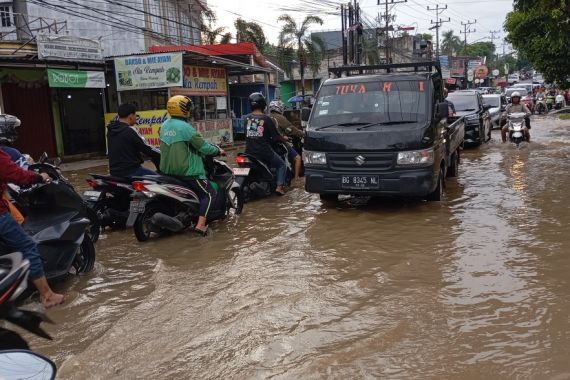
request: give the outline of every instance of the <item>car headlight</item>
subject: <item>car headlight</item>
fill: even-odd
[[[402,166],[428,166],[433,164],[434,160],[434,154],[433,147],[429,149],[413,151],[406,151],[398,153],[397,161],[397,165]]]
[[[315,152],[304,150],[302,154],[303,158],[303,161],[305,165],[325,165],[327,164],[326,155],[324,152]]]

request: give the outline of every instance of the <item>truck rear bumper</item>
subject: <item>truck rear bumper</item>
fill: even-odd
[[[327,170],[318,170],[306,168],[305,177],[305,188],[307,192],[323,194],[343,194],[362,195],[385,196],[418,197],[424,197],[433,191],[436,186],[436,180],[432,167],[420,169],[393,171],[386,173],[345,173],[334,172]],[[351,189],[343,188],[342,179],[345,176],[358,176],[362,174],[378,176],[379,181],[379,185],[377,189]]]

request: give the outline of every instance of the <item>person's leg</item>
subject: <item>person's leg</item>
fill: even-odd
[[[209,180],[205,179],[190,179],[185,181],[190,187],[198,196],[200,201],[199,213],[199,217],[195,229],[201,232],[205,233],[207,230],[207,218],[211,208],[215,201],[217,193],[210,184]]]
[[[270,166],[276,169],[276,182],[277,186],[276,191],[278,194],[283,195],[285,191],[284,192],[284,188],[286,177],[286,164],[277,153],[273,152],[273,155],[269,163]]]
[[[527,141],[530,142],[530,128],[531,130],[530,118],[528,117],[525,118],[525,123],[526,127],[524,131],[525,132],[525,136]]]
[[[0,239],[11,249],[22,252],[23,256],[30,261],[30,273],[29,277],[36,287],[40,294],[40,299],[44,306],[47,308],[63,303],[65,300],[65,296],[52,291],[47,282],[43,269],[43,264],[35,243],[32,239],[13,218],[9,213],[0,214]]]
[[[507,139],[508,126],[505,125],[501,130],[501,135],[503,143],[504,143],[508,140]]]
[[[132,173],[129,177],[138,177],[148,175],[157,175],[157,173],[143,166],[140,166],[136,171]]]
[[[293,147],[289,146],[288,149],[288,158],[294,165],[294,180],[298,180],[300,179],[301,169],[302,160],[300,156],[297,152]]]

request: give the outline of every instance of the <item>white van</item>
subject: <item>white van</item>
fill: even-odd
[[[509,75],[508,76],[507,80],[509,84],[519,83],[518,82],[520,81],[520,77],[518,73],[514,73]]]

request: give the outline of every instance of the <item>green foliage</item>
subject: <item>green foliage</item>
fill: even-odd
[[[423,33],[421,36],[422,40],[431,41],[433,41],[433,35],[429,33]]]
[[[570,120],[570,114],[562,114],[558,117],[562,120]]]
[[[263,29],[258,23],[254,22],[249,22],[239,18],[233,23],[236,29],[236,38],[237,42],[250,42],[254,43],[260,52],[264,54],[267,41]]]
[[[292,61],[296,55],[300,68],[301,79],[303,79],[305,66],[308,66],[315,75],[318,72],[326,49],[324,42],[320,38],[313,36],[308,32],[311,25],[316,24],[322,25],[323,21],[320,17],[314,16],[307,16],[300,25],[289,15],[283,14],[277,20],[284,23],[279,36],[278,55],[279,64],[290,76]]]
[[[482,42],[477,42],[472,44],[468,44],[466,49],[465,54],[471,56],[487,57],[490,59],[492,59],[495,53],[495,46],[493,43],[484,41]]]
[[[561,0],[543,0],[539,1],[527,0],[515,0],[514,11],[508,14],[504,26],[508,33],[507,39],[520,54],[529,60],[534,68],[543,74],[547,82],[555,82],[565,87],[569,86],[570,67],[568,63],[570,59],[570,2]]]
[[[457,55],[459,54],[463,47],[463,44],[459,36],[455,35],[453,30],[450,30],[443,33],[442,35],[441,50],[442,54],[450,56]]]
[[[202,13],[202,24],[201,28],[202,36],[202,42],[205,44],[215,44],[217,37],[223,34],[226,28],[222,27],[215,27],[215,23],[217,22],[217,18],[215,14],[212,10],[208,10]],[[227,34],[224,36],[222,36],[222,39],[226,38]]]

